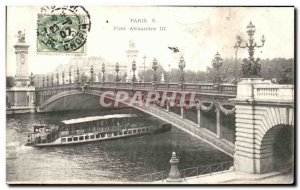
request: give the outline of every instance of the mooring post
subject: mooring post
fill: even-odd
[[[173,151],[172,156],[169,162],[171,165],[171,167],[168,177],[166,181],[169,182],[182,182],[182,177],[181,179],[180,173],[178,169],[178,167],[179,159],[177,157],[175,151],[174,153]]]

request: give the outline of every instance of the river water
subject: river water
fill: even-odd
[[[140,175],[160,171],[169,171],[170,168],[169,161],[172,151],[176,151],[180,160],[179,167],[180,169],[227,161],[231,161],[233,159],[203,142],[174,127],[168,132],[152,135],[147,135],[140,137],[136,137],[85,144],[59,147],[36,148],[24,146],[27,140],[27,132],[31,129],[34,124],[50,124],[57,125],[61,120],[90,116],[132,112],[130,113],[142,114],[141,112],[127,109],[123,109],[106,111],[101,110],[77,111],[67,111],[51,113],[11,115],[7,116],[6,137],[6,166],[7,182],[15,182],[54,183],[58,182],[63,183],[70,183],[83,182],[90,183],[101,182],[129,181],[133,180]],[[148,115],[142,115],[142,117],[152,117]]]

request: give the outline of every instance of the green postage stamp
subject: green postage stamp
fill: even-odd
[[[67,7],[45,7],[45,9],[42,9],[42,13],[38,14],[37,33],[37,53],[53,53],[57,54],[63,53],[80,54],[84,54],[86,50],[87,33],[89,32],[91,24],[90,23],[90,18],[88,13],[83,7],[79,6],[71,6]]]

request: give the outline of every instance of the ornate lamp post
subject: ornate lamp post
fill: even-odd
[[[90,78],[90,82],[93,82],[94,80],[94,72],[93,65],[91,65],[90,72],[90,76],[91,74]]]
[[[229,78],[235,77],[233,75],[233,70],[231,69],[229,70],[230,76]],[[235,84],[235,79],[234,82]]]
[[[132,69],[133,73],[132,78],[132,82],[135,83],[136,81],[135,70],[136,72],[136,64],[135,60],[133,60],[132,65]]]
[[[48,88],[49,85],[49,76],[47,74],[46,79],[46,84]]]
[[[179,68],[181,71],[180,78],[180,82],[179,80],[180,84],[183,84],[185,80],[184,77],[184,71],[185,65],[186,67],[185,61],[182,55],[180,58],[179,65],[178,63]]]
[[[51,83],[53,87],[54,84],[54,77],[52,72],[51,77]]]
[[[62,71],[62,83],[64,86],[65,82],[65,78],[64,80],[65,76],[64,71]]]
[[[105,82],[105,63],[102,63],[102,82]]]
[[[170,66],[171,66],[169,62],[168,67],[168,74],[169,72],[168,76],[169,74],[168,79],[169,84],[171,81],[171,71]]]
[[[43,74],[42,82],[42,86],[44,89],[44,83],[45,79]]]
[[[237,56],[238,52],[238,50],[239,46],[237,41],[234,46],[235,52],[235,83],[239,82],[238,81],[238,76],[237,67],[238,63],[237,58],[238,54]],[[240,36],[237,36],[237,39],[240,39]]]
[[[34,83],[34,77],[32,71],[31,74],[29,78],[30,78],[30,85],[32,85],[33,87]]]
[[[59,73],[57,73],[56,76],[57,85],[59,85]]]
[[[259,48],[263,47],[265,42],[265,38],[263,34],[261,40],[261,42],[263,44],[259,45],[258,46],[256,42],[254,42],[254,36],[256,29],[250,20],[249,26],[248,24],[247,28],[247,32],[249,37],[248,42],[247,42],[243,45],[241,45],[242,41],[243,40],[239,37],[238,36],[237,43],[237,47],[240,48],[248,48],[249,58],[247,59],[248,58],[243,59],[244,62],[242,68],[243,77],[250,78],[260,78],[261,76],[261,71],[260,73],[261,67],[262,66],[258,63],[260,59],[258,57],[255,61],[254,56],[255,48]]]
[[[143,84],[145,81],[145,64],[146,56],[145,55],[143,56],[144,62],[144,67],[143,80]]]
[[[222,59],[220,54],[217,52],[214,59],[213,60],[213,68],[215,68],[217,72],[217,74],[214,82],[217,84],[220,84],[222,82],[219,69],[223,64],[223,59]]]
[[[71,68],[69,68],[69,83],[72,83],[71,74],[72,76],[71,69]]]
[[[80,77],[79,79],[80,75],[79,77],[80,72],[79,74],[79,68],[77,66],[77,81],[75,82],[79,83]]]
[[[156,58],[154,58],[152,64],[153,62],[152,67],[153,71],[154,69],[153,78],[153,83],[156,83],[157,81],[157,75],[156,71],[158,68],[158,63]]]
[[[115,66],[116,76],[115,81],[118,82],[120,81],[118,74],[119,70],[119,63],[117,62]]]
[[[272,77],[272,67],[268,67],[268,77],[271,81]]]

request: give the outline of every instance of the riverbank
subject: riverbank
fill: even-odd
[[[194,177],[188,178],[181,182],[167,182],[165,179],[164,182],[160,181],[157,181],[152,184],[179,184],[177,185],[184,184],[292,184],[294,181],[294,174],[292,173],[274,172],[263,174],[251,174],[239,172],[230,171],[226,171],[222,173],[216,173],[212,175],[207,175],[196,177]]]

